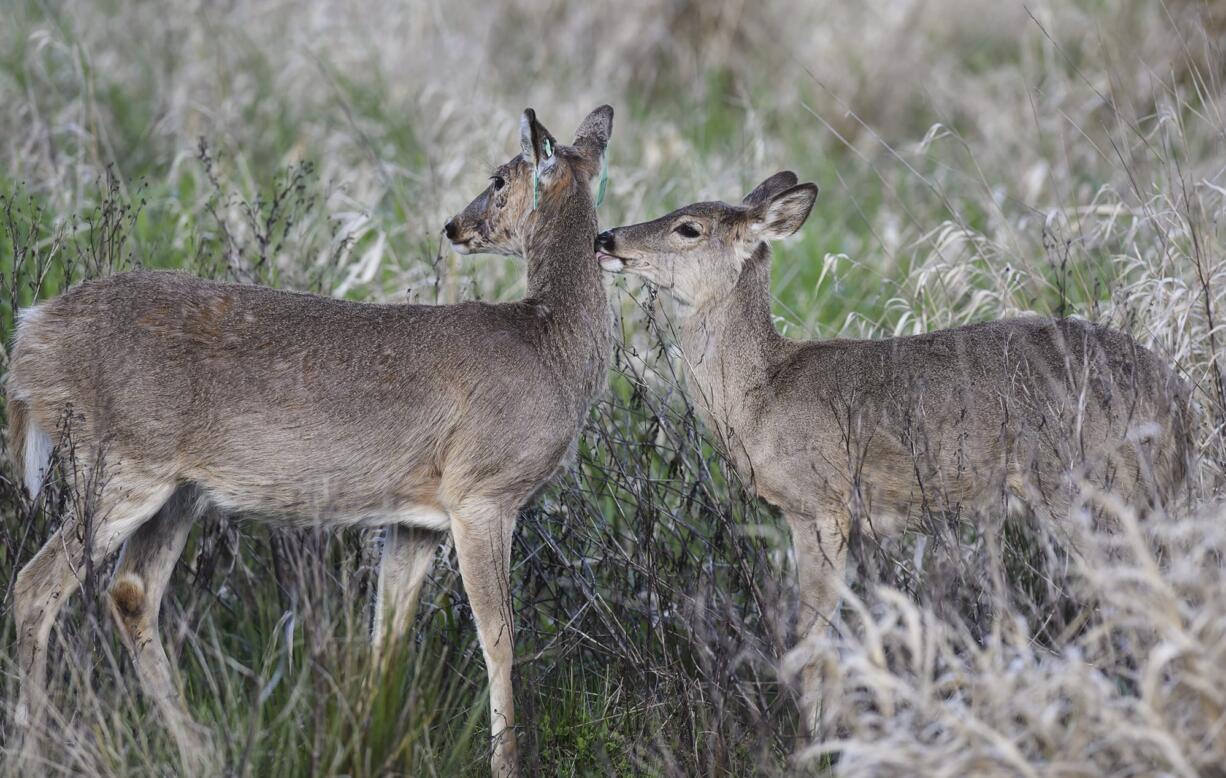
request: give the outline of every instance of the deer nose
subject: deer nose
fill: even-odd
[[[448,240],[454,241],[457,236],[457,230],[454,219],[446,222],[443,231]]]
[[[597,235],[595,243],[595,249],[600,251],[611,252],[615,242],[613,234],[611,230],[607,230]]]

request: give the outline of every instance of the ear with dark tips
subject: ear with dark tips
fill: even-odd
[[[581,123],[576,131],[574,145],[579,146],[587,145],[594,146],[602,150],[606,147],[611,136],[614,111],[610,105],[602,105],[591,112]]]
[[[612,131],[613,109],[607,105],[602,105],[591,112],[581,123],[576,131],[574,143],[574,147],[581,153],[588,164],[589,171],[593,176],[606,150]]]
[[[744,205],[753,206],[765,202],[775,195],[797,185],[798,181],[796,174],[790,171],[781,171],[769,177],[752,190],[742,201]]]
[[[557,141],[552,135],[537,119],[534,109],[526,108],[521,118],[520,132],[521,151],[525,160],[539,168],[544,161],[552,157],[553,151],[557,146]],[[548,140],[548,149],[545,147]]]
[[[807,219],[815,202],[818,192],[818,187],[810,182],[786,189],[772,196],[767,200],[752,207],[749,213],[751,234],[761,241],[769,241],[788,237],[797,231]]]

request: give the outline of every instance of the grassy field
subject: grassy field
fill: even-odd
[[[1170,361],[1195,388],[1197,463],[1178,521],[1142,521],[1107,501],[1124,532],[1102,533],[1083,517],[1066,528],[980,515],[967,527],[858,548],[841,620],[828,638],[787,653],[795,603],[785,525],[744,490],[696,422],[667,328],[647,325],[669,305],[639,282],[609,279],[623,334],[607,396],[592,410],[578,460],[519,520],[514,574],[517,639],[516,693],[529,775],[1221,775],[1226,755],[1226,515],[1215,506],[1226,477],[1226,392],[1220,368],[1226,261],[1226,11],[1204,0],[868,0],[864,2],[641,0],[599,5],[520,0],[488,7],[439,2],[256,0],[245,3],[6,0],[0,21],[0,337],[7,346],[17,310],[83,279],[144,265],[381,302],[518,298],[524,289],[521,261],[451,255],[438,232],[517,148],[518,114],[528,105],[562,138],[598,103],[616,107],[603,226],[643,220],[695,199],[738,200],[769,173],[790,168],[823,189],[811,219],[775,256],[773,282],[779,328],[795,338],[915,333],[1026,312],[1087,317],[1122,329]],[[450,550],[442,551],[409,644],[385,674],[372,672],[366,638],[378,534],[275,530],[212,513],[193,534],[162,613],[166,641],[179,656],[188,703],[215,737],[219,761],[231,775],[482,775],[488,772],[484,665]],[[142,698],[102,603],[108,570],[86,570],[85,594],[65,608],[52,657],[56,736],[46,774],[179,775],[175,749]],[[5,460],[0,477],[0,732],[9,733],[16,686],[10,606],[14,576],[66,513],[75,495],[59,486],[30,506]],[[803,743],[788,671],[804,656],[824,663],[830,741]]]

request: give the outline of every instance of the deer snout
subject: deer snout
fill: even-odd
[[[607,230],[596,236],[594,248],[597,260],[603,269],[612,272],[621,272],[625,266],[624,260],[614,255],[615,239],[611,230]]]
[[[450,243],[453,250],[457,253],[462,255],[471,253],[473,249],[472,242],[473,235],[462,236],[463,226],[460,222],[459,217],[448,220],[444,226],[443,231],[444,236]]]

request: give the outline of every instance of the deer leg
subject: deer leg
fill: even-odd
[[[848,536],[839,530],[834,522],[822,522],[790,513],[787,517],[791,530],[795,554],[800,610],[797,623],[797,643],[801,650],[809,637],[829,628],[837,612],[838,602],[838,584],[845,574]],[[806,661],[801,669],[802,692],[801,706],[806,733],[814,737],[819,731],[821,708],[821,687],[820,667],[814,661]]]
[[[32,766],[37,757],[46,713],[46,669],[48,641],[61,605],[80,587],[85,551],[83,524],[79,517],[56,531],[30,562],[18,574],[14,591],[14,618],[17,634],[19,667],[21,676],[15,720],[23,741],[20,759],[22,764]],[[147,481],[113,478],[103,486],[96,505],[92,552],[96,561],[106,558],[165,503],[174,487]]]
[[[433,564],[437,550],[444,537],[440,532],[414,527],[390,526],[385,529],[375,601],[375,610],[372,634],[372,645],[377,662],[384,648],[392,645],[404,635],[412,625],[423,583]]]
[[[472,609],[487,668],[490,688],[492,755],[492,773],[499,778],[519,775],[511,678],[514,645],[510,595],[510,567],[511,545],[516,507],[483,502],[466,504],[452,514],[452,530],[463,584]]]
[[[196,516],[195,492],[181,489],[153,518],[141,526],[125,544],[117,570],[109,592],[110,612],[130,653],[143,691],[154,702],[186,765],[202,767],[207,753],[207,739],[192,719],[180,695],[173,668],[164,649],[159,630],[160,607],[174,568],[182,552]]]

